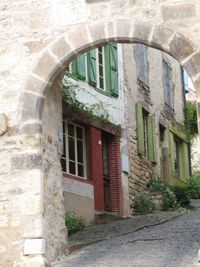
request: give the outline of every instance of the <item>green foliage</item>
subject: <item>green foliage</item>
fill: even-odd
[[[147,186],[151,192],[164,192],[166,190],[167,186],[167,185],[162,182],[161,180],[157,179],[152,179],[148,182]]]
[[[109,123],[109,115],[107,111],[106,111],[104,107],[104,103],[101,101],[97,102],[99,103],[91,104],[87,104],[80,102],[77,98],[77,92],[81,90],[85,90],[84,88],[80,88],[80,86],[68,78],[72,76],[68,73],[67,72],[64,76],[62,83],[62,97],[63,101],[67,103],[73,108],[76,110],[82,110],[86,112],[87,116],[93,119],[99,120],[102,123]],[[100,115],[95,115],[98,114]]]
[[[134,208],[136,213],[143,214],[145,214],[153,212],[154,209],[155,211],[155,204],[152,199],[150,195],[144,192],[140,193],[135,197],[135,204]]]
[[[190,184],[187,190],[189,197],[195,199],[200,199],[200,173],[197,173],[195,174],[191,177]]]
[[[84,228],[85,224],[84,220],[80,217],[79,217],[73,212],[67,212],[65,215],[65,226],[67,227],[68,231],[69,234],[82,230]]]
[[[187,101],[186,104],[185,110],[186,122],[186,126],[188,133],[191,136],[189,137],[193,137],[198,133],[197,124],[197,116],[196,105],[191,102]]]
[[[165,211],[172,210],[176,209],[178,204],[177,201],[175,194],[168,188],[164,191],[163,195],[162,206],[162,210]]]
[[[187,189],[176,186],[170,186],[171,191],[175,194],[178,204],[182,207],[189,208],[191,207],[191,201],[187,191]]]

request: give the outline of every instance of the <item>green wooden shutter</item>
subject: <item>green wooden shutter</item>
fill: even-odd
[[[144,154],[144,135],[143,120],[143,116],[142,105],[139,103],[137,103],[136,106],[136,120],[137,136],[138,152],[140,154]]]
[[[72,76],[76,77],[77,69],[77,60],[75,60],[77,59],[73,60],[72,65]]]
[[[85,54],[80,56],[76,59],[76,73],[78,77],[78,78],[82,79],[85,79],[86,75],[85,70]]]
[[[189,178],[189,164],[188,149],[188,144],[185,142],[182,143],[181,152],[181,163],[182,171],[181,169],[182,173],[182,178],[185,180]]]
[[[110,46],[110,68],[111,86],[110,90],[112,95],[116,97],[118,96],[118,60],[117,49],[117,45],[115,44],[111,45]]]
[[[155,123],[153,117],[149,115],[147,119],[147,131],[148,147],[148,158],[150,161],[155,163],[156,161],[156,144],[155,127]]]
[[[88,69],[88,80],[90,84],[91,82],[91,84],[96,86],[97,81],[96,74],[96,49],[92,49],[94,50],[90,50],[87,55],[87,59],[88,65],[87,63]]]
[[[172,132],[170,131],[168,131],[169,146],[169,150],[170,166],[171,172],[175,175],[174,159],[174,137]]]

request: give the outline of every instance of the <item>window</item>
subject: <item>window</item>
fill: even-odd
[[[101,47],[91,50],[87,53],[80,56],[73,61],[71,65],[72,65],[71,70],[73,75],[77,78],[82,80],[86,80],[89,84],[102,91],[108,93],[113,96],[118,97],[118,64],[117,45],[113,44],[112,45]]]
[[[144,87],[144,88],[148,89],[149,87],[148,67],[147,49],[146,45],[138,44],[135,47],[135,56],[136,60],[137,76],[139,81]]]
[[[144,109],[140,103],[136,103],[136,118],[137,136],[138,152],[139,154],[144,156],[145,157],[150,161],[155,163],[156,161],[156,148],[155,129],[155,125],[154,118]]]
[[[172,74],[172,70],[169,64],[164,60],[163,61],[163,80],[164,94],[165,104],[166,104],[171,108],[173,108],[174,107],[173,102],[173,91]]]
[[[85,128],[76,124],[64,120],[63,123],[63,154],[61,157],[61,163],[63,172],[65,172],[73,175],[78,176],[85,178],[87,177],[86,164],[86,149],[85,132]]]

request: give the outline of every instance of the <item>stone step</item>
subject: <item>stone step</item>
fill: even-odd
[[[117,221],[125,219],[123,218],[119,215],[120,214],[109,212],[96,212],[95,217],[95,223],[96,225],[107,224]]]

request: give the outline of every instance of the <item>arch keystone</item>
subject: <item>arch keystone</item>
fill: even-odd
[[[116,25],[115,26],[116,28],[115,37],[117,41],[120,41],[124,43],[131,42],[132,40],[131,41],[134,25],[133,27],[134,21],[135,20],[122,19],[120,19],[116,21]]]
[[[140,42],[141,43],[148,44],[150,43],[150,39],[149,41],[153,28],[153,27],[152,23],[148,22],[135,21],[134,26],[133,39],[132,41]]]

